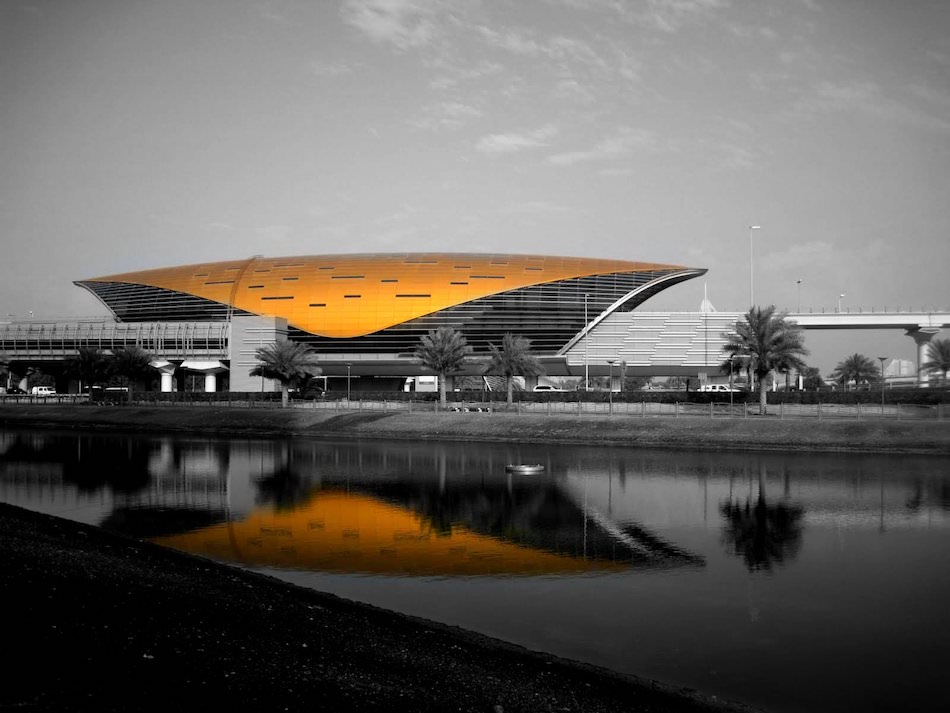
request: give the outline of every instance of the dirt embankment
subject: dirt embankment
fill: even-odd
[[[776,450],[829,452],[902,453],[950,455],[950,421],[912,421],[779,419],[775,417],[741,419],[690,417],[654,417],[558,414],[387,412],[193,406],[165,406],[159,407],[68,405],[1,405],[0,426],[15,427],[96,429],[197,434],[402,439],[557,443],[715,450]]]
[[[0,709],[73,711],[192,710],[211,702],[213,710],[451,711],[663,711],[689,713],[737,709],[726,704],[521,649],[483,636],[362,605],[119,536],[98,529],[0,504],[0,592],[5,608],[3,685],[0,689]]]

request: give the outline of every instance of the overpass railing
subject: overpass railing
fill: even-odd
[[[229,326],[227,322],[119,322],[101,321],[37,321],[0,323],[0,353],[9,359],[61,359],[74,356],[80,348],[93,348],[103,351],[112,351],[136,345],[157,356],[176,359],[201,358],[228,358]]]

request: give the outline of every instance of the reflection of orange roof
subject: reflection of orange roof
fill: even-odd
[[[324,571],[426,576],[524,574],[622,570],[623,564],[557,554],[514,544],[473,532],[462,526],[453,526],[450,533],[435,532],[418,514],[366,495],[323,491],[300,508],[290,511],[256,510],[243,520],[220,524],[187,533],[153,539],[158,544],[224,561],[236,561],[248,565]]]
[[[681,266],[610,260],[519,255],[421,253],[417,254],[304,256],[281,258],[254,257],[249,260],[207,263],[141,271],[96,278],[83,282],[125,282],[173,290],[229,305],[251,313],[283,317],[292,325],[310,333],[340,338],[361,336],[465,302],[522,287],[573,278],[609,273],[682,270]]]

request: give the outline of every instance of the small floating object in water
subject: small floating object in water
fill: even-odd
[[[545,466],[541,464],[508,464],[505,468],[507,472],[528,475],[538,474],[544,472]]]

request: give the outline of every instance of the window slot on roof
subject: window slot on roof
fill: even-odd
[[[336,268],[333,266],[322,266],[317,269],[322,270],[332,270]]]
[[[234,280],[218,280],[216,281],[206,281],[205,284],[208,285],[231,284],[233,284]]]
[[[285,263],[283,264],[275,264],[274,266],[275,268],[298,267],[303,267],[305,263]]]
[[[264,300],[292,300],[295,298],[292,296],[264,296],[259,299]]]
[[[195,277],[207,277],[209,273],[198,273],[193,276]]]
[[[524,269],[527,271],[541,271],[544,269],[540,267],[526,266]]]
[[[335,275],[330,277],[332,279],[364,279],[364,275]]]
[[[404,294],[396,294],[395,297],[400,298],[430,298],[432,294],[425,294],[421,293],[415,294],[406,293]]]
[[[253,285],[249,285],[248,288],[249,289],[257,289],[262,288],[265,286],[262,284],[257,284]]]
[[[457,269],[471,269],[471,265],[455,265],[454,268]]]
[[[472,279],[504,279],[504,276],[500,275],[470,275],[469,277]]]
[[[470,284],[466,281],[453,281],[449,283],[452,285],[466,285]]]
[[[382,284],[383,283],[397,283],[399,279],[381,279]]]
[[[345,298],[349,299],[354,298],[359,298],[362,296],[359,294],[345,294],[344,297]]]
[[[309,306],[312,307],[325,307],[326,305],[326,303],[310,303]]]
[[[285,281],[295,281],[299,279],[298,277],[283,277],[282,280]]]

